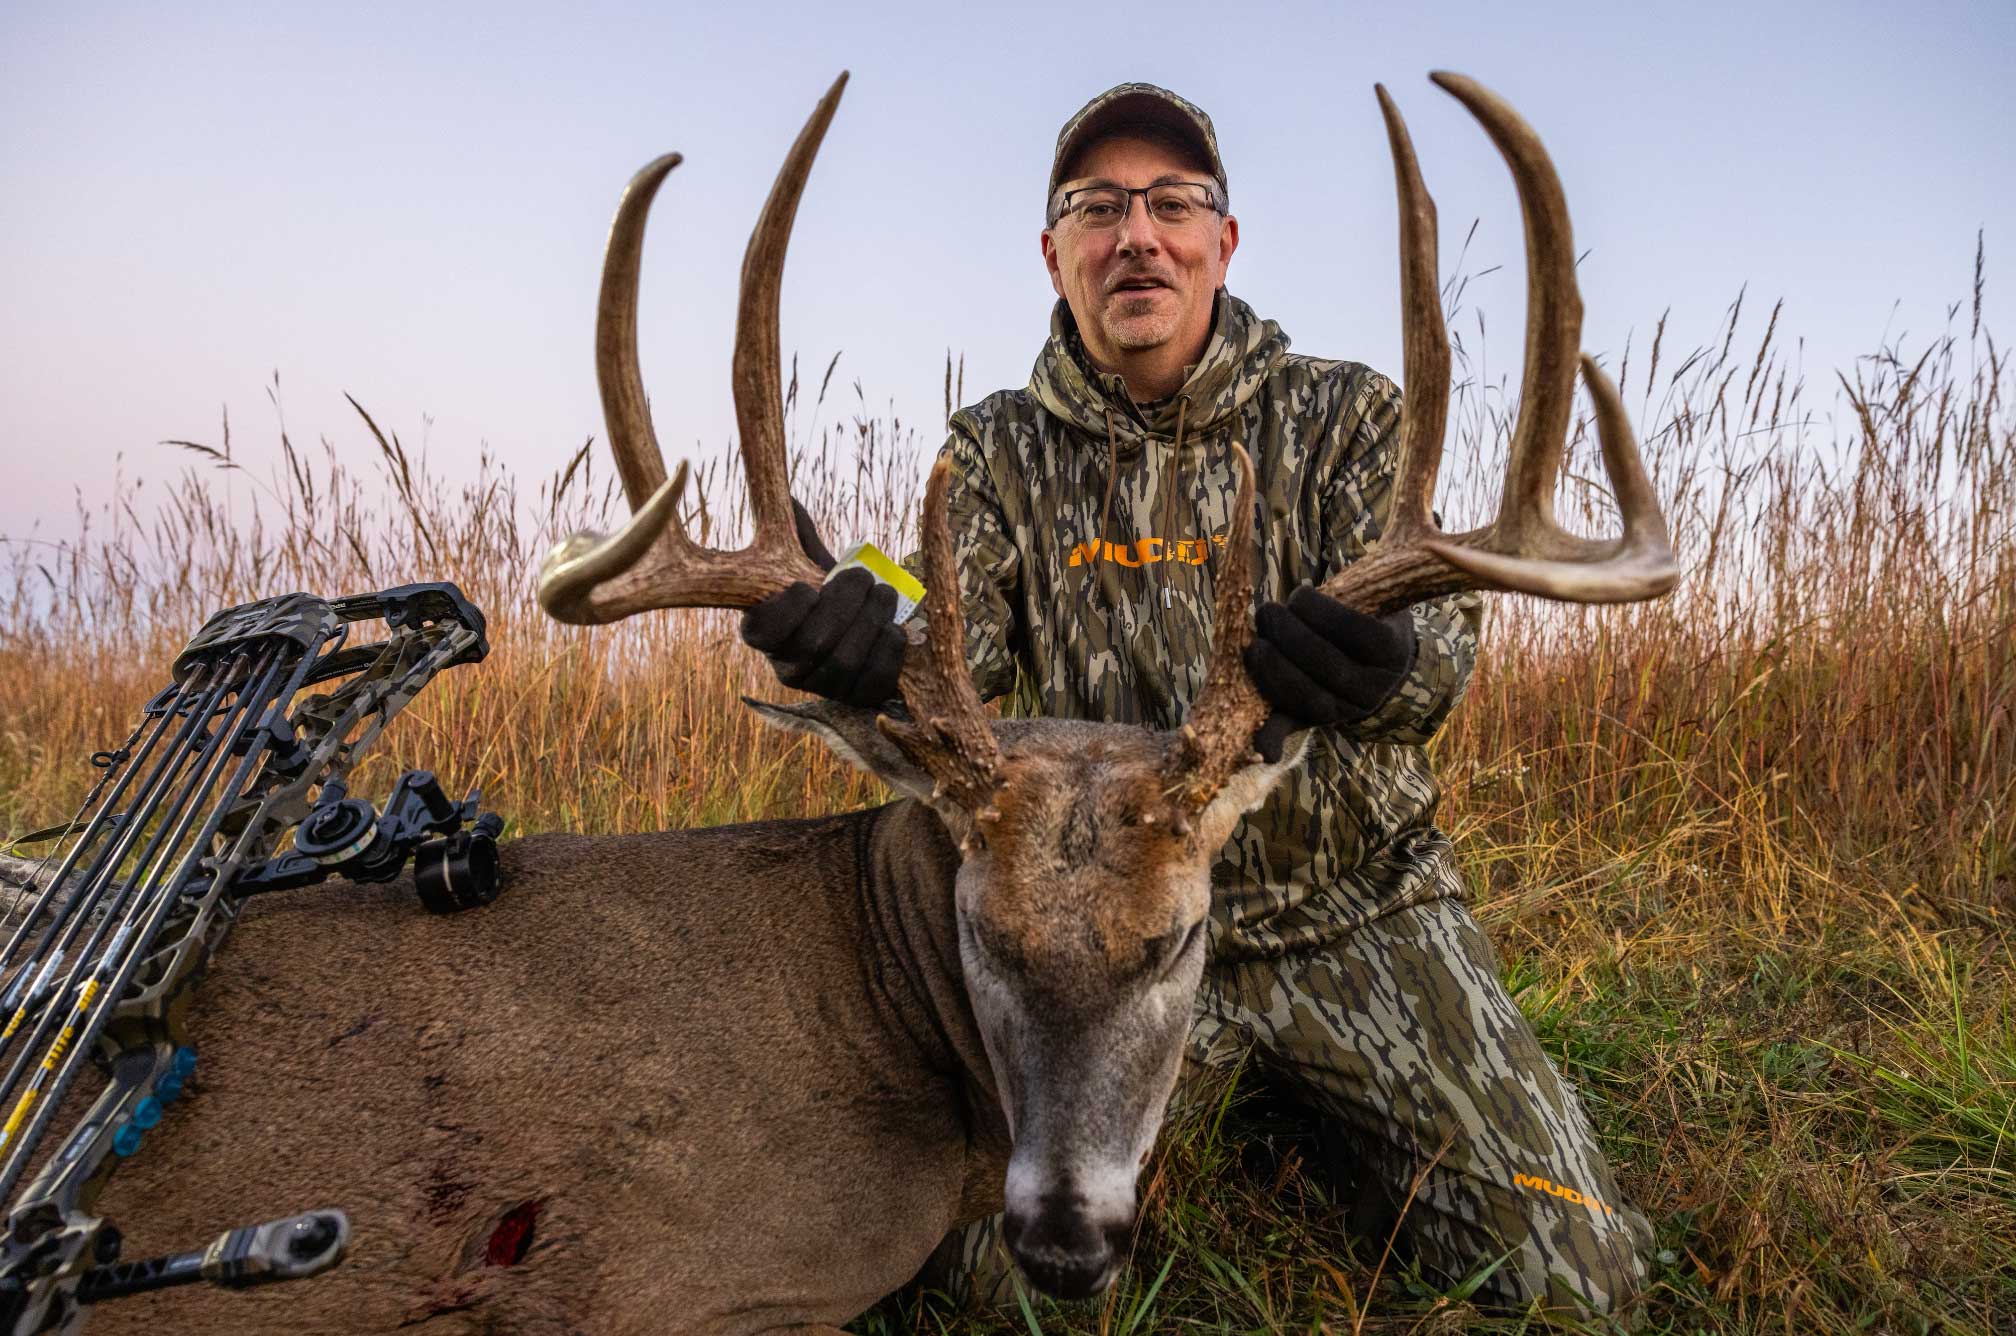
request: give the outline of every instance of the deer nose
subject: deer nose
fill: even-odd
[[[1082,1299],[1101,1293],[1111,1282],[1127,1247],[1132,1225],[1132,1211],[1118,1215],[1097,1209],[1075,1192],[1063,1191],[1041,1195],[1033,1210],[1019,1209],[1011,1201],[1005,1215],[1005,1239],[1013,1256],[1029,1280],[1046,1293],[1061,1299]]]

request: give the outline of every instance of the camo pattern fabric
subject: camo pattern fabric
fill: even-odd
[[[1201,1066],[1223,1066],[1251,1056],[1275,1082],[1328,1117],[1345,1142],[1330,1168],[1350,1201],[1353,1228],[1378,1249],[1389,1236],[1434,1281],[1452,1288],[1483,1274],[1471,1298],[1488,1307],[1518,1307],[1539,1299],[1554,1308],[1612,1314],[1645,1288],[1652,1234],[1646,1218],[1622,1198],[1577,1094],[1548,1057],[1503,985],[1496,953],[1467,908],[1454,899],[1405,907],[1365,924],[1337,947],[1279,961],[1214,961],[1199,991],[1188,1056]]]
[[[1401,396],[1393,382],[1360,364],[1289,354],[1286,334],[1222,291],[1208,345],[1177,396],[1149,407],[1132,404],[1119,377],[1095,372],[1085,358],[1068,307],[1060,301],[1027,389],[1000,392],[954,415],[946,448],[954,470],[948,501],[967,624],[967,656],[983,699],[1006,696],[1008,713],[1178,727],[1204,679],[1213,633],[1215,578],[1239,478],[1231,445],[1242,445],[1254,462],[1258,495],[1258,599],[1284,600],[1301,582],[1321,583],[1377,538],[1392,502]],[[1214,868],[1213,957],[1279,957],[1340,939],[1379,913],[1463,893],[1445,841],[1430,823],[1440,791],[1422,747],[1463,694],[1474,663],[1481,606],[1475,595],[1457,595],[1415,607],[1418,653],[1411,672],[1379,711],[1355,726],[1312,730],[1303,759],[1238,827]]]

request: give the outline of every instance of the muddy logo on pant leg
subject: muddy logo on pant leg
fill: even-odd
[[[1515,1186],[1528,1188],[1560,1198],[1572,1204],[1587,1205],[1608,1215],[1616,1214],[1611,1207],[1592,1195],[1581,1192],[1573,1188],[1557,1185],[1546,1179],[1516,1172],[1513,1179]]]

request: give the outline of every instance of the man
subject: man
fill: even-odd
[[[1582,1109],[1504,989],[1494,952],[1468,911],[1448,838],[1430,823],[1439,790],[1422,748],[1463,694],[1475,658],[1480,607],[1474,596],[1452,597],[1379,620],[1349,610],[1312,589],[1376,538],[1390,504],[1401,399],[1393,383],[1362,365],[1288,354],[1288,337],[1223,288],[1240,236],[1209,117],[1173,92],[1135,82],[1097,96],[1065,124],[1056,145],[1040,249],[1059,301],[1029,384],[955,413],[945,451],[956,469],[949,503],[968,625],[967,653],[981,697],[1011,696],[1011,712],[1177,727],[1201,686],[1211,640],[1217,549],[1256,517],[1231,515],[1237,442],[1253,457],[1259,493],[1259,610],[1247,667],[1274,710],[1255,746],[1275,760],[1290,733],[1306,729],[1306,751],[1264,806],[1245,818],[1215,865],[1211,958],[1194,1017],[1190,1053],[1199,1064],[1224,1064],[1251,1050],[1268,1074],[1314,1108],[1354,1225],[1382,1243],[1393,1226],[1427,1273],[1452,1286],[1481,1274],[1480,1303],[1615,1307],[1642,1287],[1649,1227],[1620,1195]],[[868,706],[893,697],[901,645],[891,591],[853,572],[816,590],[801,585],[750,611],[744,638],[771,655],[785,683]]]

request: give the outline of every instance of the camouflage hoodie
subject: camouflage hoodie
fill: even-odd
[[[1157,405],[1133,405],[1119,376],[1093,371],[1063,301],[1026,390],[999,392],[953,415],[946,450],[955,466],[950,508],[968,628],[967,654],[983,699],[1009,695],[1009,713],[1178,726],[1202,682],[1212,638],[1214,582],[1236,485],[1233,441],[1252,455],[1262,502],[1258,597],[1281,600],[1303,581],[1318,582],[1362,553],[1384,523],[1396,464],[1399,389],[1364,365],[1289,354],[1287,336],[1236,297],[1220,292],[1211,339],[1177,395]],[[1272,956],[1333,940],[1385,910],[1460,892],[1447,839],[1429,823],[1440,792],[1422,747],[1463,693],[1474,661],[1480,604],[1466,596],[1415,608],[1418,654],[1410,675],[1378,714],[1351,728],[1313,730],[1303,761],[1237,829],[1215,867],[1214,952],[1231,957]]]

